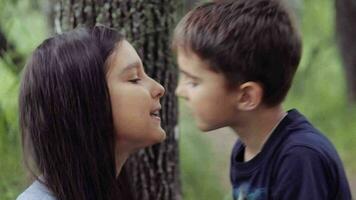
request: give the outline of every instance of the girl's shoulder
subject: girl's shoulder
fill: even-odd
[[[36,180],[22,193],[18,196],[16,200],[56,200],[56,199],[46,186],[42,183]]]

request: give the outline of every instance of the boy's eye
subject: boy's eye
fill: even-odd
[[[190,87],[195,87],[199,85],[199,80],[196,80],[196,79],[186,75],[184,73],[180,73],[179,76],[179,81],[184,84]]]
[[[195,87],[199,84],[195,81],[187,81],[186,84],[192,87]]]

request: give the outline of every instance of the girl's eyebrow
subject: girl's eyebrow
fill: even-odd
[[[141,67],[141,63],[137,61],[132,63],[131,63],[127,65],[127,66],[122,69],[121,73],[125,73],[127,71],[134,69],[139,69]]]
[[[197,78],[199,77],[193,75],[188,72],[181,69],[180,68],[179,73],[183,74],[188,77],[190,78],[199,80],[201,78]]]

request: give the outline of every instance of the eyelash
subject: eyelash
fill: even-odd
[[[197,84],[199,84],[197,80],[195,80],[192,78],[188,77],[183,74],[182,76],[181,73],[179,79],[183,81],[186,85],[188,85],[192,87],[195,87],[199,85]]]
[[[186,82],[186,84],[192,86],[192,87],[196,87],[198,84],[196,81],[190,80]]]
[[[140,78],[136,78],[136,79],[129,80],[129,82],[136,84],[141,80]]]

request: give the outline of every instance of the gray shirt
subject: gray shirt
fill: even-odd
[[[21,194],[18,196],[16,200],[56,200],[56,199],[46,186],[40,182],[36,180]]]

